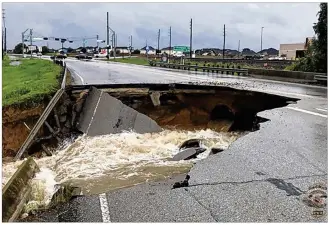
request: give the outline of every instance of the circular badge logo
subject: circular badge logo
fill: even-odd
[[[303,200],[308,206],[313,208],[312,211],[312,215],[315,217],[321,217],[325,215],[325,210],[327,206],[327,188],[325,184],[320,183],[314,185],[309,188],[304,199]]]

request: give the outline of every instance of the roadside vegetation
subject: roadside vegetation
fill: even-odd
[[[20,59],[21,65],[10,65],[10,61],[8,57],[4,57],[2,64],[2,102],[3,106],[16,105],[26,105],[37,104],[43,101],[45,98],[50,96],[55,93],[59,85],[58,79],[62,68],[50,61],[43,60],[37,59]]]
[[[286,68],[288,70],[298,71],[313,72],[327,73],[327,3],[320,3],[320,10],[318,13],[318,22],[314,24],[313,28],[315,33],[316,37],[310,44],[305,54],[305,57],[301,58],[298,62]]]

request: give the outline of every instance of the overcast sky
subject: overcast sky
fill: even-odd
[[[62,38],[69,37],[94,37],[98,34],[101,39],[106,39],[106,12],[110,13],[110,27],[118,33],[118,46],[128,46],[129,35],[133,35],[133,47],[142,48],[148,39],[148,44],[157,48],[157,37],[158,29],[161,29],[160,47],[165,47],[169,45],[169,27],[172,26],[172,45],[189,45],[189,28],[190,18],[193,18],[193,48],[213,47],[222,48],[223,44],[223,27],[226,23],[226,48],[237,49],[240,39],[240,49],[247,48],[259,51],[260,45],[261,27],[264,26],[263,39],[263,48],[272,47],[278,49],[280,43],[295,43],[304,42],[305,37],[314,35],[313,23],[317,21],[318,3],[2,3],[6,13],[7,41],[9,49],[13,48],[21,39],[21,32],[28,28],[32,28],[35,36],[49,36]],[[70,44],[65,42],[65,47],[75,47],[82,46],[82,41]],[[58,48],[60,44],[54,41],[49,41],[49,47]],[[96,40],[89,40],[87,45],[96,46]],[[38,42],[38,45],[46,45],[46,42]]]

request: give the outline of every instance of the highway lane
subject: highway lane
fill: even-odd
[[[191,82],[200,84],[209,83],[228,86],[241,89],[266,92],[282,95],[286,95],[289,94],[297,96],[314,96],[327,97],[327,88],[322,87],[268,80],[264,80],[252,78],[199,72],[178,70],[172,71],[167,69],[150,67],[137,65],[132,65],[120,63],[99,61],[80,61],[72,59],[66,59],[66,63],[73,77],[74,83],[78,85],[85,84],[114,84],[118,83],[122,84],[129,83],[172,83],[174,82],[187,83]]]
[[[195,164],[189,173],[191,177],[190,184],[188,188],[170,189],[176,180],[183,180],[181,176],[166,181],[144,184],[94,196],[84,196],[76,198],[57,211],[47,215],[45,221],[96,222],[230,222],[308,222],[327,221],[327,217],[316,218],[312,216],[312,208],[305,204],[303,200],[308,194],[308,189],[311,185],[321,182],[327,183],[327,126],[328,104],[326,88],[280,82],[263,81],[246,78],[237,79],[231,76],[226,76],[218,78],[201,74],[190,74],[186,72],[172,72],[159,69],[113,63],[80,62],[68,60],[67,65],[74,71],[75,81],[79,84],[80,75],[84,83],[94,83],[111,82],[118,83],[125,82],[185,82],[195,79],[200,84],[219,84],[226,85],[236,88],[248,89],[297,97],[301,99],[297,104],[282,108],[265,111],[257,115],[271,120],[261,124],[260,130],[246,135],[238,139],[226,151],[209,157]]]

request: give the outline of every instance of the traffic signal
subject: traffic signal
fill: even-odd
[[[43,40],[48,40],[48,38],[46,37],[44,37]]]
[[[59,38],[55,38],[55,41],[59,41]]]

